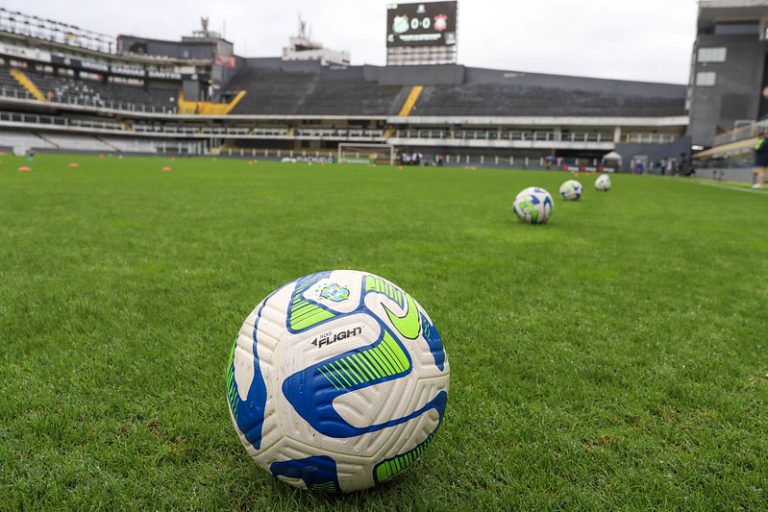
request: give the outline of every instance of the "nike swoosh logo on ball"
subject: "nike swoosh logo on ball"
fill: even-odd
[[[417,338],[421,331],[421,324],[418,309],[415,301],[410,295],[406,293],[407,314],[402,317],[395,314],[387,307],[383,306],[390,321],[398,332],[405,338],[413,340]]]

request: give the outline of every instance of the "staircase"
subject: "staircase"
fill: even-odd
[[[409,117],[415,106],[423,91],[424,87],[418,85],[412,87],[399,112],[398,117]],[[392,126],[388,126],[384,132],[383,137],[384,139],[388,140],[394,136],[396,132],[396,128]]]
[[[38,138],[42,140],[53,148],[60,149],[60,146],[44,135],[40,133],[35,132],[34,135]]]
[[[47,98],[25,73],[18,69],[14,69],[10,71],[11,76],[28,92],[36,99],[42,102],[46,102]]]
[[[412,87],[410,94],[403,105],[399,114],[399,117],[408,117],[412,111],[416,104],[424,88],[423,86],[417,86]]]
[[[116,152],[121,152],[121,148],[120,148],[101,137],[98,136],[94,137],[101,143],[108,147],[112,150]]]

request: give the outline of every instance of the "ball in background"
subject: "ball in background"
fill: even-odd
[[[529,224],[544,224],[548,222],[554,209],[554,203],[550,193],[544,189],[538,188],[532,188],[525,190],[518,195],[514,203],[514,211],[520,221]]]
[[[560,189],[560,194],[561,198],[567,201],[575,201],[580,199],[583,194],[583,188],[579,181],[574,180],[570,180],[563,183]]]
[[[408,294],[389,281],[369,273],[341,270],[308,275],[281,287],[260,303],[244,322],[231,353],[227,374],[227,395],[231,419],[243,445],[259,466],[291,485],[316,491],[349,492],[368,488],[392,478],[415,461],[434,438],[444,416],[448,395],[450,370],[441,337],[426,311]]]
[[[612,182],[609,175],[603,174],[596,179],[595,186],[596,190],[606,192],[610,190],[612,186]]]

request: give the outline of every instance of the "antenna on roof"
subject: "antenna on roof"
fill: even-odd
[[[309,39],[309,25],[307,21],[303,20],[300,12],[299,11],[298,16],[299,30],[298,37],[304,39]]]

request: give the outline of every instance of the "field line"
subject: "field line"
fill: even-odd
[[[768,190],[764,189],[755,189],[719,183],[710,181],[706,181],[698,179],[694,179],[689,182],[698,184],[698,185],[735,191],[763,195],[768,195]]]

